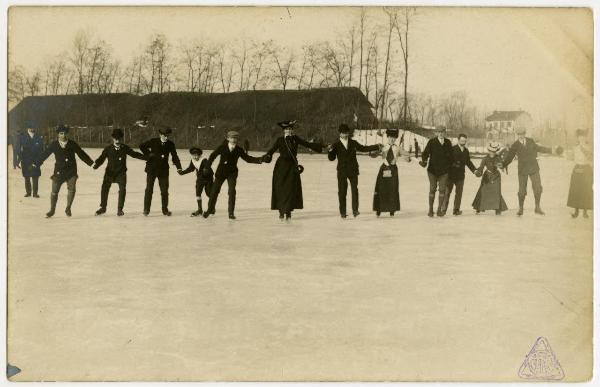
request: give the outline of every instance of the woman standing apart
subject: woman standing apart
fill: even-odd
[[[277,160],[273,171],[271,209],[278,210],[280,219],[291,219],[291,212],[295,209],[302,209],[303,205],[302,188],[300,175],[304,168],[298,164],[297,157],[298,146],[301,145],[321,154],[323,148],[322,144],[308,142],[295,135],[293,128],[296,122],[297,121],[284,121],[277,123],[284,130],[284,135],[278,138],[266,154],[261,157],[263,161],[269,163],[277,150],[280,154]]]
[[[486,210],[495,210],[496,215],[500,215],[502,211],[508,210],[508,208],[501,194],[501,175],[500,170],[503,164],[502,158],[497,154],[500,150],[500,145],[496,142],[488,144],[488,155],[485,156],[475,174],[478,177],[483,176],[480,187],[472,204],[477,214]]]
[[[399,146],[395,144],[398,137],[398,130],[386,130],[387,144],[382,148],[381,155],[383,161],[377,176],[373,201],[373,210],[379,218],[381,212],[389,212],[390,216],[394,216],[395,212],[400,210],[399,182],[397,162],[402,155],[408,163],[411,161],[410,154],[406,152]]]
[[[575,209],[575,212],[570,215],[574,218],[578,218],[579,210],[582,209],[584,219],[589,217],[587,211],[593,209],[593,188],[592,190],[593,176],[592,164],[593,156],[592,149],[587,140],[587,131],[583,130],[576,130],[577,143],[574,149],[574,157],[575,165],[571,176],[569,193],[568,197],[567,206]]]

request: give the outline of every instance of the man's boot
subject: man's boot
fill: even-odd
[[[171,216],[172,212],[168,210],[168,194],[162,194],[161,192],[161,197],[162,211],[163,215],[167,216]]]
[[[74,200],[75,195],[75,191],[68,191],[67,196],[67,205],[65,209],[65,214],[70,217],[72,215],[71,211],[71,207]]]
[[[433,194],[429,194],[429,208],[428,215],[429,217],[433,217],[434,215],[433,207],[435,198],[435,193]]]
[[[518,195],[519,207],[519,209],[517,213],[518,216],[522,216],[524,211],[524,206],[525,196],[523,195]]]
[[[197,211],[194,212],[190,215],[193,217],[199,216],[203,214],[202,206],[202,202],[201,200],[197,200],[197,205],[198,207]]]
[[[55,213],[56,203],[57,205],[58,194],[54,193],[51,193],[50,198],[51,205],[50,210],[46,215],[47,219],[48,218],[52,217]]]
[[[444,206],[445,200],[445,193],[440,192],[438,200],[438,204],[437,215],[438,217],[442,217],[445,215],[446,211],[445,204]]]
[[[535,200],[535,213],[541,215],[545,215],[545,212],[541,209],[540,205],[541,195],[541,191],[540,193],[536,193],[534,194]]]

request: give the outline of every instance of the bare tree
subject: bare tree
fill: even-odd
[[[380,111],[380,121],[383,121],[385,115],[387,115],[387,112],[385,108],[389,85],[388,85],[390,65],[391,53],[391,46],[392,34],[394,26],[394,22],[396,15],[396,10],[392,8],[384,7],[384,11],[388,17],[387,35],[387,39],[385,61],[384,72],[383,77],[383,83],[381,97],[381,104],[382,108]]]
[[[359,90],[362,90],[363,64],[365,62],[363,61],[364,51],[364,38],[366,30],[366,8],[361,6],[361,10],[359,22],[359,50],[360,54],[359,63],[359,84],[358,86]]]
[[[306,88],[307,89],[311,89],[315,78],[316,69],[318,65],[318,55],[317,53],[318,49],[313,45],[305,45],[302,47],[303,57],[303,61],[301,67],[300,72],[297,79],[298,85],[298,89]]]
[[[244,39],[237,51],[233,56],[237,64],[239,72],[239,91],[245,90],[245,85],[247,84],[246,77],[247,67],[246,65],[248,57],[248,50],[247,43]]]
[[[23,69],[21,66],[17,66],[8,72],[8,98],[9,102],[16,104],[24,98],[26,94],[26,77]]]
[[[223,92],[227,94],[230,90],[232,82],[234,61],[232,59],[228,54],[225,48],[222,46],[217,49],[217,58],[219,73],[219,77]]]
[[[271,55],[276,68],[274,72],[275,76],[278,80],[281,86],[282,90],[286,90],[289,81],[293,76],[292,72],[295,59],[295,55],[293,50],[289,50],[289,54],[286,49],[280,48],[278,49],[276,48],[271,51]]]
[[[403,58],[404,70],[403,115],[403,125],[407,125],[408,103],[408,81],[409,67],[408,63],[409,53],[409,28],[412,16],[416,13],[416,8],[403,8],[400,16],[394,13],[394,25],[401,47]]]
[[[73,43],[70,59],[71,62],[74,67],[77,79],[77,93],[82,94],[86,88],[85,79],[86,81],[86,65],[88,61],[89,47],[91,38],[89,33],[82,30],[79,30],[76,34]]]

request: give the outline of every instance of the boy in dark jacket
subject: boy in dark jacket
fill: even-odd
[[[229,131],[226,136],[227,141],[223,143],[212,152],[208,159],[208,165],[210,166],[218,156],[220,159],[219,164],[216,170],[214,183],[212,187],[207,211],[203,215],[204,218],[208,218],[208,216],[215,213],[215,208],[217,200],[221,187],[226,179],[228,183],[228,194],[229,198],[228,207],[229,219],[236,219],[234,214],[236,194],[236,186],[238,174],[237,162],[240,157],[248,163],[261,164],[261,159],[248,155],[244,149],[237,145],[239,137],[239,133],[235,131]]]
[[[46,215],[48,219],[54,215],[60,189],[63,183],[67,183],[67,204],[65,210],[66,215],[70,217],[72,215],[71,208],[76,192],[76,182],[78,178],[77,171],[76,155],[83,161],[91,167],[94,161],[81,148],[77,143],[67,138],[67,134],[69,130],[68,126],[59,125],[56,130],[58,138],[50,144],[33,165],[35,167],[41,166],[46,159],[53,153],[55,157],[55,163],[54,172],[52,176],[51,209]]]
[[[125,144],[121,143],[124,134],[121,129],[117,128],[112,131],[112,138],[113,144],[106,147],[98,158],[94,162],[93,168],[98,169],[107,159],[108,161],[101,188],[101,197],[100,208],[96,211],[95,215],[103,215],[106,211],[108,196],[112,183],[117,183],[119,187],[118,204],[118,209],[117,216],[124,216],[123,208],[125,203],[127,178],[126,173],[127,170],[126,163],[127,156],[142,160],[147,159],[143,154],[135,151]]]
[[[191,214],[192,218],[203,214],[202,199],[202,191],[204,190],[207,196],[209,197],[213,182],[213,172],[207,159],[205,158],[201,160],[202,150],[197,147],[191,147],[190,152],[192,158],[188,167],[179,173],[181,176],[195,171],[196,177],[196,183],[195,187],[196,191],[197,210]]]

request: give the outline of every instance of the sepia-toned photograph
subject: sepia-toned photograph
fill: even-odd
[[[8,380],[17,382],[170,381],[286,381],[587,382],[593,377],[594,10],[583,7],[366,6],[13,6],[3,9],[7,14],[6,171],[7,216],[6,349]]]

